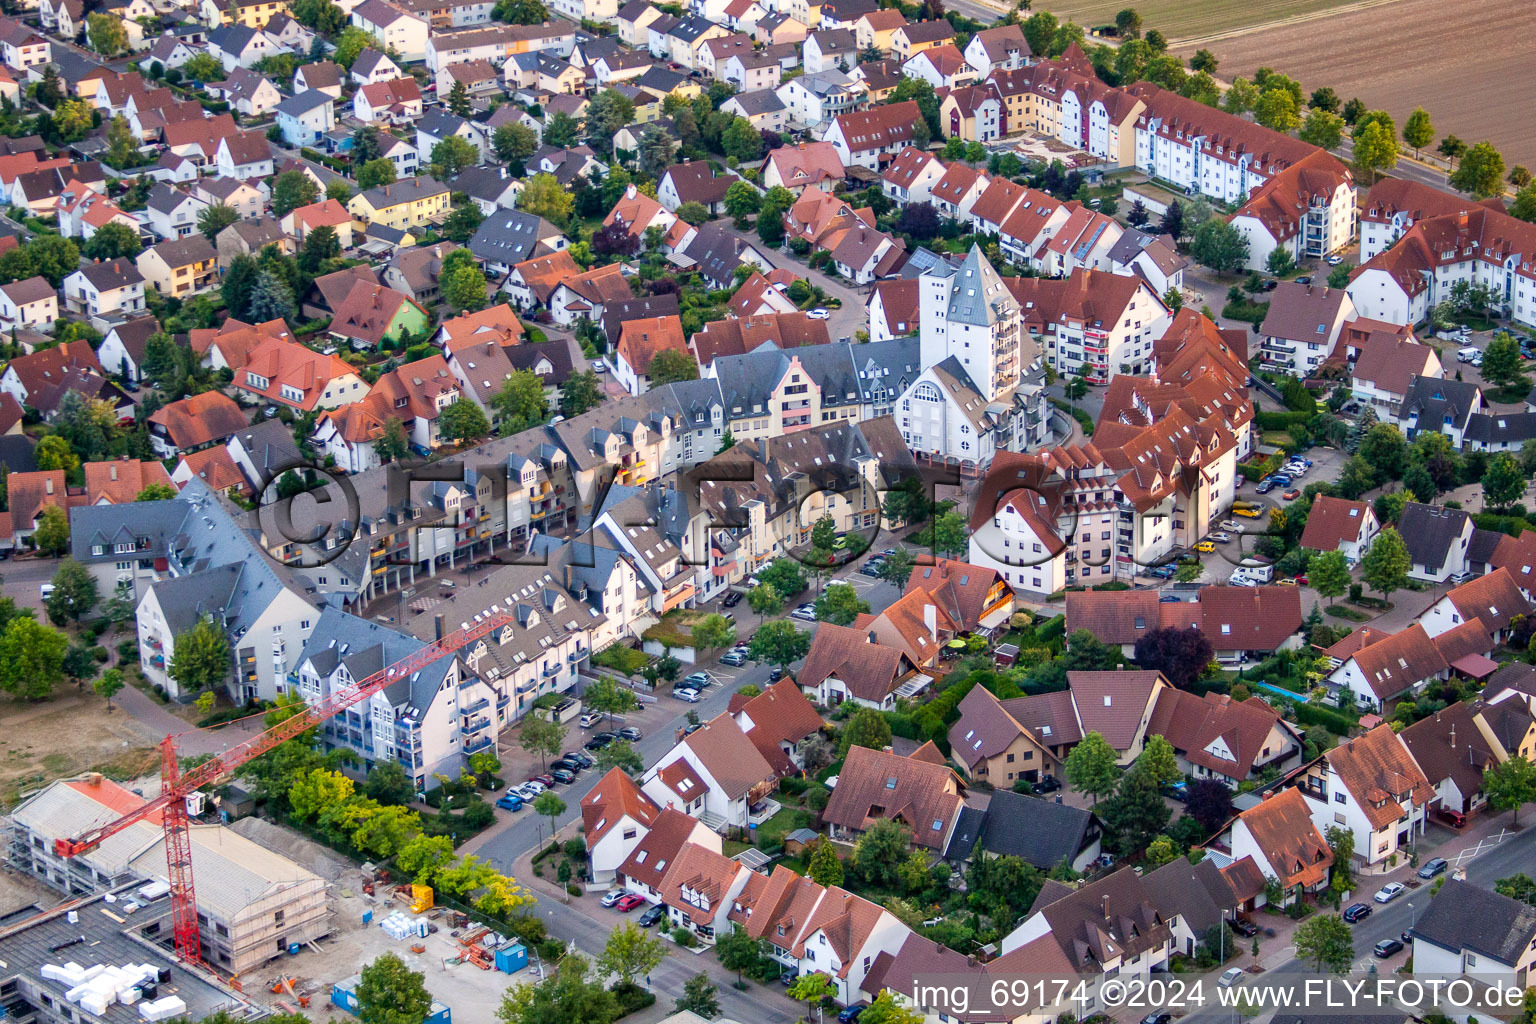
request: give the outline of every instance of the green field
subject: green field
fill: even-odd
[[[1159,29],[1172,43],[1190,36],[1203,36],[1261,25],[1299,15],[1305,15],[1351,5],[1354,0],[1055,0],[1046,4],[1034,3],[1032,10],[1047,10],[1063,21],[1071,20],[1087,28],[1113,24],[1116,12],[1132,5],[1142,15],[1144,30]]]

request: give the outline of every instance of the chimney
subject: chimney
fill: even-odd
[[[873,630],[870,630],[868,634],[868,641],[872,644],[878,643],[877,633]]]
[[[443,638],[443,615],[439,613],[434,616],[434,632],[436,641],[441,641]]]
[[[931,602],[924,605],[924,618],[925,626],[930,636],[936,636],[936,606]]]
[[[54,487],[52,477],[48,478],[45,478],[45,493],[50,495],[54,493]]]
[[[109,468],[110,476],[110,480],[114,482],[118,481],[118,468],[116,464],[112,464]]]
[[[1102,899],[1103,907],[1103,914],[1105,921],[1109,920],[1108,908],[1109,900],[1109,895],[1105,894]]]

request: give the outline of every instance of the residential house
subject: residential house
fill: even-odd
[[[975,33],[964,50],[965,59],[976,71],[980,78],[985,79],[995,70],[1014,70],[1028,65],[1033,59],[1033,54],[1019,25],[1002,25]]]
[[[834,69],[846,73],[850,72],[858,63],[858,47],[854,32],[848,28],[833,29],[829,28],[808,34],[802,48],[802,57],[806,75]]]
[[[1530,708],[1521,701],[1506,701],[1495,705],[1455,703],[1403,729],[1400,738],[1434,790],[1436,802],[1441,810],[1468,817],[1486,805],[1483,774],[1509,756],[1496,739],[1498,725],[1517,724],[1519,733],[1529,733],[1532,722]]]
[[[327,330],[331,337],[350,344],[354,349],[377,347],[385,339],[397,341],[408,333],[418,337],[426,331],[430,320],[424,308],[409,296],[381,284],[357,281],[337,309]]]
[[[891,55],[894,50],[893,36],[897,30],[908,25],[905,17],[898,9],[882,9],[863,14],[854,24],[857,47],[860,52],[872,49]]]
[[[1318,495],[1314,499],[1299,546],[1318,552],[1343,551],[1351,564],[1359,563],[1381,528],[1371,506],[1364,501],[1354,501],[1327,495]]]
[[[694,816],[719,832],[727,827],[746,829],[754,806],[777,787],[778,778],[774,770],[730,714],[721,714],[685,736],[642,775],[641,788],[661,808],[672,808]]]
[[[1417,342],[1408,330],[1360,318],[1345,326],[1345,336],[1350,352],[1356,353],[1351,370],[1352,397],[1364,404],[1370,405],[1378,419],[1395,420],[1415,377],[1443,378],[1444,369],[1434,348]]]
[[[66,306],[70,312],[89,316],[94,319],[119,314],[129,315],[145,311],[144,278],[132,261],[113,260],[103,263],[93,263],[67,276],[62,283]]]
[[[926,81],[936,89],[955,89],[975,82],[977,75],[976,70],[969,65],[958,48],[951,44],[947,43],[923,49],[902,63],[903,76]],[[990,137],[996,138],[998,133],[994,132]]]
[[[442,355],[434,354],[403,365],[382,375],[362,400],[325,411],[319,417],[311,440],[317,449],[334,458],[337,466],[350,474],[376,469],[382,464],[375,446],[391,420],[399,420],[414,451],[429,453],[442,444],[437,422],[443,410],[464,396],[459,383]]]
[[[102,367],[117,375],[135,387],[144,378],[142,370],[149,338],[160,331],[160,324],[152,315],[112,325],[96,352]],[[49,320],[56,316],[56,293],[49,285],[49,293],[53,300],[53,312],[49,314]],[[4,300],[0,298],[0,309],[4,308]],[[8,294],[7,289],[0,289],[0,294]]]
[[[353,115],[357,120],[370,124],[398,125],[413,123],[422,117],[423,103],[420,90],[414,78],[406,77],[389,81],[370,84],[359,89],[353,96]]]
[[[295,71],[293,86],[295,93],[314,91],[325,92],[334,99],[340,99],[342,90],[342,70],[335,62],[326,60],[301,64]]]
[[[1207,851],[1220,868],[1249,858],[1265,878],[1278,882],[1285,896],[1276,907],[1288,906],[1306,895],[1319,892],[1328,884],[1334,859],[1333,852],[1313,818],[1307,801],[1299,789],[1287,788],[1265,794],[1261,802],[1240,812],[1213,843],[1207,845]]]
[[[657,186],[657,200],[668,210],[675,214],[681,204],[693,202],[702,205],[714,216],[724,212],[724,196],[730,186],[741,179],[730,172],[717,173],[706,161],[685,161],[667,168]]]
[[[326,356],[290,340],[269,337],[255,346],[235,375],[233,386],[258,400],[286,405],[301,412],[334,408],[360,400],[366,396],[368,388],[351,366],[333,355]]]
[[[1235,791],[1244,781],[1281,775],[1300,764],[1303,746],[1299,731],[1260,697],[1236,702],[1226,695],[1208,693],[1201,696],[1169,688],[1160,692],[1149,729],[1170,741],[1184,773],[1196,779],[1215,779]]]
[[[851,746],[839,772],[838,782],[822,815],[832,838],[851,843],[875,821],[890,819],[910,830],[912,846],[946,857],[965,805],[964,785],[947,765],[876,749]]]
[[[352,9],[350,19],[352,25],[361,29],[383,43],[386,50],[397,53],[407,62],[425,59],[430,29],[427,20],[383,0],[364,0]]]
[[[349,70],[349,77],[359,87],[400,78],[404,74],[398,65],[391,59],[372,47],[367,47],[357,57]]]
[[[0,286],[0,328],[8,331],[29,330],[50,333],[59,314],[57,290],[44,278],[37,276]]]
[[[534,258],[562,250],[569,244],[561,232],[550,223],[535,215],[513,209],[505,209],[489,213],[467,245],[471,252],[484,263],[486,270],[499,279],[509,274],[515,266]]]
[[[899,152],[881,174],[881,186],[883,194],[899,207],[912,203],[924,203],[929,202],[932,187],[943,177],[946,167],[933,153],[909,146]]]
[[[1416,916],[1410,931],[1416,972],[1444,976],[1464,975],[1480,983],[1522,989],[1530,983],[1536,960],[1536,908],[1509,896],[1454,878],[1446,881],[1436,899],[1430,900],[1424,912]]]
[[[245,132],[237,132],[221,138],[214,159],[214,166],[220,176],[241,181],[260,180],[273,175],[274,163],[269,142],[263,132],[253,130]]]
[[[911,657],[898,647],[882,644],[867,630],[824,623],[819,626],[797,680],[806,696],[823,706],[832,707],[848,702],[883,710],[894,709],[896,696],[903,686],[921,679],[925,686],[929,677],[922,677]]]
[[[1033,730],[1011,714],[1008,709],[1014,701],[1002,701],[984,687],[975,687],[960,701],[960,719],[950,728],[948,736],[953,760],[967,780],[988,782],[1001,792],[1019,781],[1030,783],[1061,776],[1061,762],[1053,750],[1053,745],[1043,741]]]
[[[1467,571],[1467,554],[1474,527],[1470,515],[1463,510],[1408,501],[1399,519],[1398,529],[1408,548],[1410,557],[1409,578],[1432,583],[1442,583],[1451,577]]]
[[[306,147],[315,145],[324,134],[336,127],[333,98],[327,93],[316,89],[288,97],[278,104],[276,118],[278,127],[285,141],[292,147]]]
[[[612,366],[615,379],[628,393],[636,395],[645,393],[651,386],[649,372],[652,360],[662,352],[672,352],[693,359],[684,339],[681,322],[677,315],[629,320],[622,324]]]
[[[1305,767],[1294,783],[1308,802],[1314,824],[1321,831],[1338,824],[1354,834],[1354,850],[1358,863],[1367,866],[1382,863],[1418,842],[1426,827],[1428,804],[1435,792],[1391,725],[1382,724],[1361,736],[1348,739]]]
[[[237,255],[255,255],[268,245],[276,245],[280,251],[291,255],[296,246],[274,218],[263,216],[252,220],[237,221],[224,228],[214,237],[221,271],[226,270]]]
[[[834,69],[799,76],[779,86],[777,94],[786,107],[792,123],[802,124],[812,129],[829,128],[836,118],[861,107],[865,101],[863,86],[843,72]],[[836,149],[842,166],[847,164],[846,148]]]
[[[735,94],[722,103],[720,109],[745,118],[757,129],[782,133],[788,125],[788,108],[774,89],[763,89],[755,91]]]
[[[248,426],[246,415],[234,401],[222,392],[215,390],[192,396],[170,403],[155,411],[149,418],[150,441],[158,458],[170,458],[179,453],[191,453],[214,444],[219,444]]]
[[[211,92],[216,92],[238,112],[249,118],[255,118],[275,108],[282,101],[282,95],[274,84],[265,76],[242,66],[232,70],[223,82],[206,84],[206,88]]]
[[[1531,612],[1531,605],[1514,576],[1506,568],[1496,568],[1487,574],[1454,587],[1421,614],[1418,620],[1430,636],[1437,637],[1475,619],[1479,620],[1494,644],[1502,643],[1508,638],[1513,617]]]
[[[991,797],[977,845],[991,855],[1017,857],[1041,871],[1051,872],[1064,863],[1076,871],[1087,871],[1100,856],[1104,825],[1094,813],[1086,809],[1044,800],[999,787]]]
[[[915,101],[905,101],[857,112],[835,115],[826,129],[823,140],[832,144],[844,166],[859,166],[878,171],[911,142],[912,126],[920,115]]]
[[[911,335],[919,329],[919,314],[918,282],[914,279],[876,281],[871,287],[867,306],[870,326],[869,330],[871,342],[878,342]]]
[[[240,219],[255,219],[261,216],[266,200],[262,191],[243,179],[221,176],[198,178],[193,185],[193,197],[211,205],[225,205],[236,211]]]
[[[225,72],[231,72],[238,68],[251,68],[266,58],[284,52],[284,48],[259,28],[239,24],[223,26],[210,30],[208,40],[208,53],[220,62]]]
[[[594,883],[601,884],[612,881],[618,869],[657,823],[661,810],[622,769],[614,768],[605,774],[581,800],[583,831]]]
[[[142,251],[136,261],[139,272],[155,291],[165,296],[181,299],[213,288],[217,282],[216,252],[212,243],[200,234],[162,241]]]
[[[901,25],[891,33],[891,55],[903,64],[925,50],[947,44],[955,37],[954,30],[947,20],[937,19]]]
[[[1476,384],[1433,376],[1428,377],[1415,375],[1410,380],[1409,386],[1398,408],[1398,426],[1410,442],[1424,432],[1440,433],[1449,439],[1454,448],[1461,449],[1475,417],[1485,415],[1482,390]]]
[[[374,225],[397,229],[420,227],[448,213],[450,206],[450,190],[428,174],[363,191],[354,197],[346,204],[355,221],[366,229]]]
[[[284,216],[280,222],[284,231],[301,246],[311,233],[321,228],[330,228],[343,252],[354,246],[354,222],[347,208],[339,200],[328,198],[292,210]]]
[[[830,189],[844,177],[844,167],[835,146],[826,142],[800,142],[795,145],[777,148],[770,153],[762,175],[764,188],[783,187],[799,196],[807,186]],[[779,93],[782,100],[782,88]]]
[[[1310,377],[1333,352],[1345,322],[1355,318],[1354,304],[1345,290],[1316,285],[1282,281],[1270,295],[1269,311],[1258,331],[1265,338],[1259,354],[1269,368],[1297,377]]]

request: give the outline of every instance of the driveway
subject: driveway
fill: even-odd
[[[834,342],[854,340],[858,332],[867,330],[866,294],[843,279],[836,279],[809,267],[806,263],[787,251],[775,250],[772,256],[776,266],[787,269],[841,302],[841,308],[831,309],[831,316],[827,323],[829,337]],[[737,229],[730,221],[721,221],[727,230],[760,249],[763,244],[754,231]]]

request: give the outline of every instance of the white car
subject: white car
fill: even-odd
[[[816,622],[817,618],[813,605],[807,604],[798,607],[790,613],[790,617],[796,619],[808,622]]]
[[[687,703],[696,703],[700,702],[701,698],[698,691],[685,688],[674,688],[673,695],[678,699]]]
[[[830,311],[825,308],[818,307],[808,311],[807,315],[810,319],[819,320],[828,320],[830,317]]]
[[[583,714],[579,722],[580,728],[584,729],[593,727],[603,720],[603,715],[596,712],[588,712]]]
[[[1218,981],[1219,986],[1225,988],[1230,988],[1243,978],[1246,972],[1241,967],[1235,967],[1227,970],[1221,975]]]
[[[1243,530],[1242,524],[1233,519],[1228,519],[1223,521],[1219,524],[1222,530],[1240,532]]]
[[[600,902],[603,907],[608,908],[612,907],[627,895],[626,891],[622,889],[609,890],[610,891],[603,896]]]
[[[1343,262],[1343,257],[1336,254],[1333,254],[1326,257],[1326,263],[1331,266],[1337,266]]]
[[[513,790],[527,801],[531,801],[535,799],[546,790],[545,784],[535,781],[529,781]]]
[[[1373,898],[1375,902],[1383,904],[1389,903],[1404,893],[1407,889],[1403,883],[1392,882],[1385,885],[1375,893]]]
[[[591,369],[598,373],[606,372],[608,368],[606,362],[601,359],[591,361]]]

